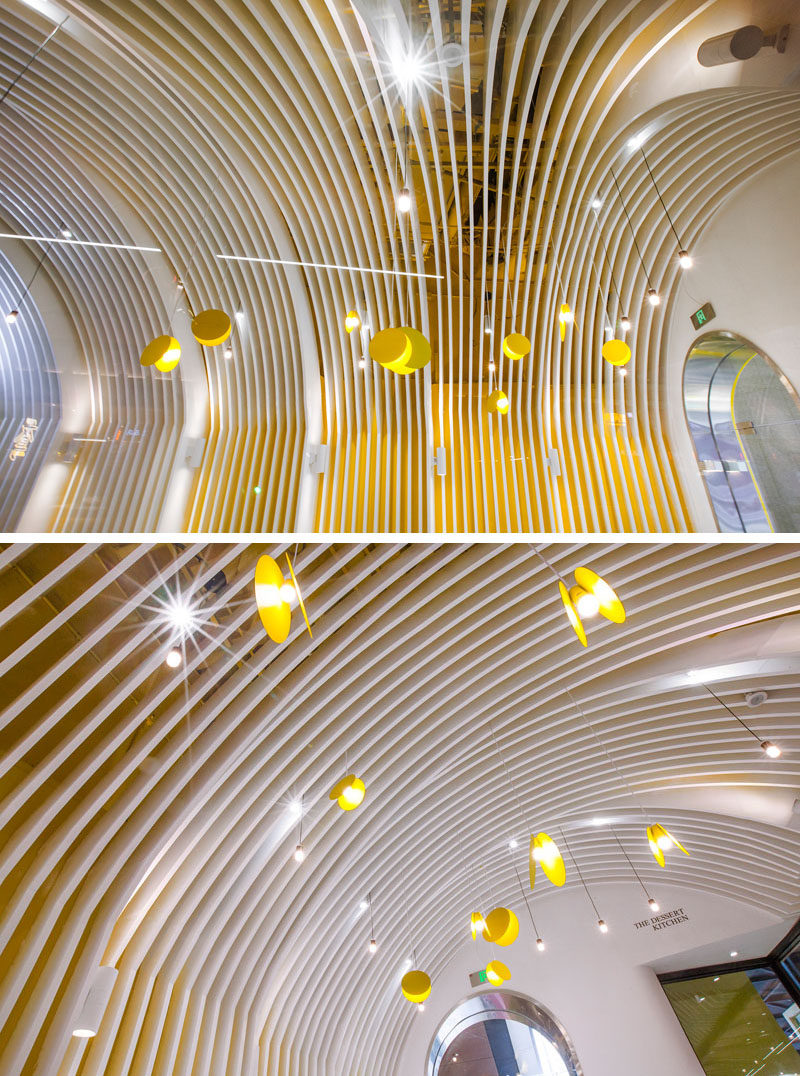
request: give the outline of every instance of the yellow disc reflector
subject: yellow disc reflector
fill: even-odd
[[[552,884],[560,887],[564,885],[566,878],[566,870],[563,858],[557,845],[547,833],[541,832],[532,839],[530,851],[531,859],[540,864],[545,874]]]
[[[351,334],[353,331],[361,326],[361,320],[357,312],[353,310],[347,312],[345,319],[345,327],[348,334]]]
[[[566,614],[570,623],[578,638],[584,647],[588,646],[586,634],[576,608],[570,597],[569,593],[563,582],[559,581],[559,589]]]
[[[579,586],[593,595],[599,603],[599,613],[614,623],[623,623],[626,618],[624,607],[614,590],[594,571],[585,567],[580,567],[574,572],[576,581]]]
[[[153,365],[164,364],[158,369],[172,369],[180,359],[181,349],[179,341],[170,335],[163,335],[156,338],[145,347],[140,357],[140,364],[144,367]]]
[[[565,339],[566,329],[566,325],[572,321],[572,313],[568,304],[564,303],[560,308],[559,319],[560,337],[563,342]]]
[[[648,843],[652,854],[658,863],[662,868],[665,867],[665,859],[663,851],[659,846],[653,832],[654,827],[649,826],[647,830]]]
[[[216,309],[209,309],[201,312],[194,317],[191,324],[191,331],[195,338],[201,345],[214,346],[221,344],[230,336],[232,329],[231,319],[224,311]]]
[[[419,331],[410,327],[403,327],[402,331],[407,335],[411,343],[411,355],[405,362],[406,369],[398,372],[410,373],[423,368],[430,363],[432,356],[432,350],[429,340]]]
[[[499,907],[490,912],[485,919],[485,927],[482,935],[486,941],[502,946],[511,945],[515,940],[519,931],[519,922],[514,912],[507,908]]]
[[[631,357],[632,353],[628,344],[624,341],[616,339],[612,339],[605,342],[602,348],[602,357],[613,366],[623,366],[627,364]]]
[[[177,357],[170,360],[168,359],[159,359],[155,364],[156,369],[162,372],[169,372],[177,366],[181,358]]]
[[[371,358],[385,368],[390,368],[394,365],[399,364],[404,366],[411,357],[412,349],[412,342],[405,330],[398,328],[381,329],[371,340],[369,346],[369,353]]]
[[[421,970],[411,970],[404,975],[401,981],[401,990],[404,996],[410,1001],[418,1004],[424,1002],[431,993],[431,981],[429,976]]]
[[[507,396],[503,390],[496,389],[487,397],[487,408],[490,413],[497,413],[504,415],[509,411],[509,401]]]
[[[665,866],[664,857],[664,852],[674,846],[689,857],[689,852],[682,846],[678,840],[659,824],[655,824],[647,828],[647,836],[651,851],[657,862],[663,867]]]
[[[483,932],[485,924],[483,916],[479,911],[471,913],[470,927],[472,938],[476,939],[478,934]]]
[[[269,637],[278,643],[284,642],[290,632],[291,606],[281,597],[280,590],[284,582],[281,569],[273,558],[265,554],[258,559],[255,575],[255,595],[258,611],[263,625]]]
[[[524,334],[513,333],[506,336],[503,342],[503,353],[511,360],[520,360],[526,356],[531,350],[531,342]]]
[[[329,799],[338,801],[339,808],[350,811],[356,808],[364,801],[366,789],[364,782],[352,773],[340,781],[329,793]]]
[[[504,963],[498,960],[491,960],[486,967],[486,974],[487,978],[492,985],[498,986],[512,977],[510,971]]]

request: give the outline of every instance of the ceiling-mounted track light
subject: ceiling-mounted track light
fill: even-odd
[[[790,27],[787,23],[775,33],[768,35],[757,25],[748,25],[733,31],[707,39],[700,46],[697,53],[697,61],[706,68],[750,59],[756,56],[762,48],[772,47],[779,53],[785,53]]]

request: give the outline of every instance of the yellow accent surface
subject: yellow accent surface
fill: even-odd
[[[585,567],[580,567],[574,572],[576,581],[580,587],[593,595],[599,601],[599,611],[601,615],[615,623],[623,623],[626,618],[624,606],[613,589],[594,571]]]
[[[163,370],[173,369],[180,359],[181,349],[179,341],[170,335],[161,335],[149,343],[142,352],[140,358],[140,363],[143,367],[154,366]]]
[[[417,1004],[424,1002],[431,993],[431,979],[425,972],[418,970],[411,970],[404,975],[401,981],[401,990],[403,994],[408,1000]]]
[[[516,940],[519,930],[519,922],[514,912],[504,907],[499,907],[490,912],[485,918],[485,927],[482,935],[486,941],[505,947],[510,945]]]
[[[563,582],[559,581],[559,590],[567,617],[579,640],[584,647],[588,646],[586,634],[576,608],[570,597],[569,593]]]
[[[291,609],[289,604],[280,598],[280,588],[285,580],[277,563],[271,556],[264,554],[258,559],[255,576],[255,593],[258,610],[262,623],[269,637],[278,643],[285,641],[289,634],[291,618]]]
[[[194,337],[203,346],[216,346],[225,342],[232,332],[232,325],[230,317],[223,311],[218,309],[207,309],[197,314],[192,321],[191,330]]]

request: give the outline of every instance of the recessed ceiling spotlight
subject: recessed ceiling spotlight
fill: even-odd
[[[399,82],[404,86],[408,86],[418,80],[422,73],[423,67],[420,56],[411,51],[398,49],[392,59],[393,70]]]
[[[516,850],[518,847],[518,840],[511,838],[508,843],[509,850]]]
[[[737,955],[738,957],[738,951],[734,951],[736,950],[730,952],[730,956],[734,959]]]

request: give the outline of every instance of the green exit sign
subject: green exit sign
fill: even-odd
[[[475,987],[487,982],[488,981],[486,971],[482,969],[470,974],[469,979],[471,986]]]
[[[700,329],[715,317],[715,312],[712,304],[709,302],[691,315],[691,320],[692,324],[695,329]]]

